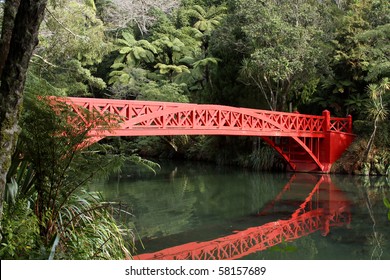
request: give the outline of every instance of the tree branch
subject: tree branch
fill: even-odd
[[[59,21],[51,11],[47,8],[46,9],[46,10],[53,19],[63,28],[68,32],[74,36],[74,37],[79,38],[86,41],[87,37],[78,35],[79,34],[76,34],[71,30],[65,26],[62,22]]]
[[[31,55],[38,58],[46,64],[48,64],[48,65],[56,68],[60,68],[60,67],[48,61],[44,58],[41,56],[37,54],[35,54]]]

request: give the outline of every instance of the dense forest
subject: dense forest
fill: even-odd
[[[153,170],[159,167],[152,160],[158,158],[177,158],[189,160],[201,160],[259,170],[283,170],[286,164],[266,143],[252,137],[204,136],[126,137],[107,139],[85,150],[74,149],[85,140],[89,127],[76,129],[48,107],[43,96],[67,96],[203,103],[317,114],[327,108],[334,117],[352,115],[356,140],[334,166],[332,171],[360,175],[390,175],[390,117],[388,105],[390,100],[390,3],[386,0],[149,0],[142,1],[124,0],[41,0],[31,6],[24,1],[0,1],[1,36],[0,47],[0,134],[1,154],[0,158],[1,216],[1,258],[45,258],[106,259],[130,257],[133,232],[115,223],[116,207],[104,201],[99,195],[83,191],[82,187],[92,178],[118,168],[126,160]]]

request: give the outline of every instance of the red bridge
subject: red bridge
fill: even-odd
[[[300,171],[328,173],[332,165],[341,155],[354,139],[352,132],[352,117],[338,118],[330,117],[329,111],[324,111],[322,116],[318,116],[243,108],[218,105],[202,105],[198,104],[104,99],[80,98],[64,98],[52,97],[51,102],[58,108],[58,102],[64,102],[71,106],[71,110],[85,123],[91,127],[89,144],[108,136],[150,136],[173,135],[219,135],[256,136],[260,137],[277,151],[286,161],[293,171]],[[104,116],[105,121],[111,125],[96,125],[95,119],[97,115]]]
[[[193,242],[165,249],[157,252],[137,255],[133,259],[144,260],[215,260],[236,259],[241,258],[255,252],[261,251],[285,242],[291,241],[310,234],[320,230],[325,237],[329,233],[331,227],[337,227],[349,225],[351,221],[351,216],[349,202],[342,192],[335,187],[328,175],[322,175],[318,180],[314,187],[310,186],[309,193],[307,197],[287,220],[279,220],[262,225],[257,227],[253,227],[230,235],[209,241],[199,242]],[[296,180],[295,174],[286,186],[271,204],[277,203],[281,196],[286,195],[291,188],[298,187]],[[306,175],[301,182],[312,182]]]

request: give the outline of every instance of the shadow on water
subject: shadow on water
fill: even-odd
[[[386,220],[386,209],[381,209],[382,196],[388,193],[387,180],[378,189],[378,181],[372,180],[364,181],[363,177],[336,176],[305,174],[274,174],[251,172],[229,168],[220,168],[210,165],[182,164],[171,165],[163,164],[163,170],[154,176],[125,172],[118,176],[112,176],[107,182],[96,182],[93,189],[102,191],[107,199],[120,202],[134,215],[129,222],[133,223],[142,242],[137,244],[138,254],[135,259],[289,259],[389,259],[389,240],[384,234],[389,228],[390,222]]]

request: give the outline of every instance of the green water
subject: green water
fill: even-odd
[[[310,194],[321,177],[317,175],[299,174],[292,179],[292,174],[259,173],[230,167],[218,167],[206,164],[177,162],[164,162],[160,171],[156,175],[131,167],[124,168],[120,174],[113,174],[108,180],[93,182],[91,190],[101,191],[107,200],[121,203],[121,209],[130,212],[134,216],[124,215],[126,222],[135,226],[138,236],[142,242],[137,242],[137,253],[140,254],[162,250],[174,246],[196,241],[200,242],[213,240],[252,227],[257,227],[275,221],[290,219],[292,214]],[[332,186],[349,205],[348,209],[351,219],[347,224],[332,227],[326,236],[320,230],[288,242],[284,242],[263,250],[247,255],[243,259],[390,259],[390,222],[387,218],[387,210],[383,202],[383,196],[390,197],[389,185],[387,178],[373,178],[332,175],[330,179]],[[318,199],[320,203],[324,199],[313,196],[312,200]],[[327,188],[325,183],[321,188]]]

